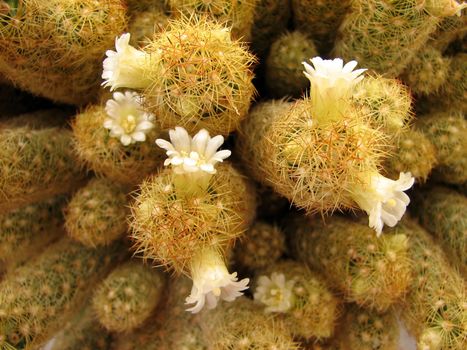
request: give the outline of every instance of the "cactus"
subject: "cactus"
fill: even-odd
[[[436,49],[429,45],[427,45],[416,55],[408,65],[402,75],[402,78],[415,94],[427,95],[436,94],[449,77],[449,73],[450,63],[448,58],[444,58],[439,50]]]
[[[438,186],[418,192],[415,209],[422,225],[440,241],[447,252],[450,261],[453,262],[467,277],[467,239],[466,235],[467,229],[467,219],[465,215],[467,212],[467,198],[463,195],[449,188]]]
[[[136,47],[143,47],[150,42],[151,38],[157,33],[161,32],[166,25],[169,19],[168,15],[164,11],[163,9],[157,7],[152,9],[145,11],[138,12],[134,14],[129,23],[129,31],[132,35],[130,43]]]
[[[157,137],[158,133],[156,129],[151,130],[147,137],[150,141],[136,143],[125,147],[119,140],[110,136],[108,130],[103,127],[104,122],[107,117],[104,107],[100,106],[91,106],[75,118],[73,122],[74,147],[80,159],[94,171],[99,175],[104,176],[120,184],[127,185],[135,185],[161,165],[164,154],[160,149],[152,144],[153,140]]]
[[[423,4],[416,0],[395,0],[390,2],[382,0],[356,0],[351,3],[351,11],[345,18],[340,28],[340,32],[333,52],[335,56],[347,59],[355,59],[361,64],[389,77],[396,77],[401,73],[427,41],[441,19],[428,14]]]
[[[70,115],[70,111],[66,109],[51,108],[49,109],[38,110],[30,112],[18,114],[11,118],[0,119],[0,129],[6,128],[29,127],[33,129],[40,129],[52,127],[67,127],[67,119]]]
[[[2,80],[2,77],[0,73],[0,118],[7,116],[12,116],[33,111],[36,109],[45,108],[48,106],[48,101],[47,101],[15,88],[10,82]]]
[[[448,17],[444,18],[438,26],[437,30],[433,34],[431,38],[429,44],[436,48],[442,52],[446,50],[451,43],[458,39],[463,39],[467,31],[466,20],[465,14],[462,16],[456,16]]]
[[[81,105],[97,99],[101,67],[100,61],[107,47],[111,46],[116,36],[126,27],[125,8],[120,0],[79,0],[75,1],[61,0],[42,1],[38,0],[23,0],[10,7],[10,11],[6,14],[0,13],[0,72],[22,89],[58,102]]]
[[[232,36],[243,41],[251,41],[251,32],[253,24],[255,9],[256,4],[258,0],[212,0],[208,1],[200,0],[166,0],[166,2],[174,14],[179,13],[189,16],[194,14],[199,15],[204,15],[211,19],[227,25],[232,28]]]
[[[104,276],[121,256],[122,244],[115,244],[106,248],[96,250],[86,248],[67,239],[63,239],[48,249],[36,259],[9,273],[0,284],[0,346],[27,350],[36,348],[58,331],[63,324],[81,305],[87,294],[88,287]]]
[[[244,239],[235,249],[235,255],[234,260],[243,266],[251,270],[255,270],[261,268],[265,268],[278,260],[283,254],[285,250],[285,235],[279,227],[262,221],[256,221],[247,231]]]
[[[62,208],[65,202],[65,197],[59,196],[45,201],[25,206],[7,213],[0,215],[0,259],[8,265],[14,265],[30,259],[41,251],[45,247],[63,234],[62,221]]]
[[[99,286],[93,296],[93,309],[99,321],[107,330],[117,332],[129,332],[142,324],[150,315],[153,310],[159,303],[164,287],[165,281],[162,272],[157,270],[153,271],[139,263],[130,262],[115,268]]]
[[[325,224],[318,219],[308,219],[304,217],[295,216],[289,218],[285,228],[291,239],[291,244],[297,257],[323,274],[330,286],[338,290],[343,294],[345,301],[355,302],[362,307],[370,308],[379,312],[383,312],[403,297],[411,282],[411,264],[408,254],[408,237],[403,234],[385,234],[379,238],[375,236],[371,229],[365,224],[341,217],[335,216]]]
[[[170,21],[164,31],[160,33],[142,50],[138,50],[128,44],[131,35],[126,34],[117,40],[117,52],[107,51],[108,58],[104,61],[104,85],[114,89],[122,87],[140,90],[145,103],[145,108],[156,116],[163,129],[167,129],[179,126],[186,128],[190,134],[203,128],[214,134],[226,135],[236,129],[241,120],[245,118],[255,91],[252,81],[253,76],[251,67],[255,60],[244,44],[231,39],[229,29],[220,24],[193,16],[193,17]]]
[[[200,322],[205,331],[207,343],[210,344],[210,349],[216,350],[229,349],[235,350],[248,349],[266,349],[289,350],[299,350],[298,343],[294,342],[290,333],[280,320],[267,317],[263,312],[261,306],[244,297],[240,297],[233,303],[225,304],[209,313],[204,314]]]
[[[436,150],[434,146],[426,136],[421,132],[412,128],[401,134],[396,141],[396,147],[392,155],[384,162],[384,169],[388,176],[392,178],[401,172],[405,172],[409,171],[419,182],[425,182],[427,179],[431,171],[436,166]]]
[[[409,251],[414,279],[410,291],[407,295],[401,308],[401,316],[408,329],[417,338],[417,349],[430,350],[442,350],[446,349],[463,350],[467,341],[467,331],[465,326],[467,321],[466,298],[466,285],[463,279],[449,264],[446,257],[440,248],[431,238],[428,233],[414,222],[407,218],[394,230],[405,233],[409,238]]]
[[[462,112],[458,112],[454,110],[450,111],[435,112],[424,116],[418,119],[418,124],[421,130],[433,144],[436,150],[436,154],[438,165],[435,169],[437,177],[444,182],[455,184],[461,184],[467,180],[467,123]]]
[[[278,98],[287,95],[298,96],[309,86],[309,82],[303,73],[303,67],[302,62],[317,55],[317,51],[313,42],[307,34],[297,31],[283,34],[275,40],[271,46],[268,56],[265,62],[265,80],[269,93],[274,97]]]
[[[72,140],[71,133],[67,130],[59,128],[34,129],[26,126],[24,127],[6,128],[0,129],[0,212],[14,209],[20,206],[44,200],[55,195],[66,193],[78,187],[83,182],[84,177],[76,163],[76,158],[69,146]]]
[[[209,247],[214,246],[224,250],[232,246],[234,239],[241,235],[247,228],[254,216],[255,206],[251,186],[231,165],[222,164],[205,193],[196,193],[192,195],[182,196],[174,185],[174,174],[168,170],[164,170],[141,183],[139,193],[131,207],[132,213],[131,224],[136,253],[141,254],[144,259],[155,259],[157,263],[165,266],[177,272],[189,272],[191,259],[198,253]]]
[[[340,310],[340,305],[338,300],[330,291],[320,276],[303,265],[293,261],[283,261],[270,264],[267,268],[260,270],[257,275],[254,295],[255,301],[265,306],[265,312],[272,313],[283,320],[286,326],[295,337],[307,339],[320,339],[332,337]]]
[[[266,53],[270,46],[272,41],[284,31],[285,31],[291,15],[290,0],[257,0],[252,33],[252,50],[260,56],[262,56]]]
[[[305,0],[292,0],[291,2],[294,15],[293,17],[294,27],[299,30],[309,34],[315,41],[319,47],[319,51],[324,54],[328,53],[333,46],[339,26],[348,12],[350,7],[351,0],[332,1],[318,0],[313,1]]]
[[[127,206],[128,204],[125,191],[106,179],[92,179],[89,183],[74,194],[66,209],[65,222],[65,227],[69,236],[86,246],[91,247],[95,247],[101,245],[107,245],[121,236],[126,233],[127,227],[126,220],[128,213]]]

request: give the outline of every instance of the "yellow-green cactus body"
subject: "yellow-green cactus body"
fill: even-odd
[[[167,24],[169,17],[165,4],[165,0],[136,1],[132,0],[127,0],[128,10],[130,17],[128,27],[128,31],[131,35],[130,43],[136,47],[140,46],[141,47],[150,42],[154,35],[163,30]]]
[[[256,287],[254,291],[255,301],[265,306],[265,312],[270,313],[284,321],[285,325],[294,336],[306,339],[322,339],[331,337],[340,312],[340,304],[338,298],[333,295],[322,278],[315,272],[310,270],[302,264],[292,261],[282,261],[271,264],[259,271],[255,280]],[[283,286],[281,279],[286,282]]]
[[[292,245],[298,258],[322,273],[331,286],[344,294],[344,300],[354,302],[363,307],[382,312],[397,302],[403,297],[411,283],[411,265],[408,254],[409,244],[407,236],[403,234],[384,234],[378,238],[373,230],[363,223],[340,217],[334,216],[324,223],[318,217],[313,220],[303,217],[292,217],[286,224],[292,240]]]
[[[136,253],[141,253],[144,259],[155,259],[157,264],[161,264],[178,272],[189,272],[189,263],[195,254],[206,248],[213,246],[223,250],[231,247],[235,239],[243,233],[254,218],[255,210],[255,198],[250,183],[230,165],[226,163],[220,165],[212,179],[206,192],[189,195],[180,195],[174,185],[174,174],[170,169],[164,170],[143,182],[132,206],[132,237],[135,242]]]
[[[111,272],[99,286],[93,297],[93,309],[99,321],[104,327],[110,331],[119,332],[127,332],[132,330],[141,325],[150,315],[153,310],[158,304],[161,298],[165,285],[165,280],[161,271],[157,270],[153,270],[137,262],[131,262],[120,266]]]
[[[0,344],[4,349],[13,346],[17,349],[34,349],[59,331],[64,322],[79,308],[87,294],[88,288],[106,274],[116,262],[120,255],[121,244],[117,244],[101,249],[89,249],[67,239],[63,239],[48,249],[36,259],[9,273],[0,284]]]
[[[449,188],[438,186],[418,193],[415,210],[420,220],[421,224],[439,240],[448,254],[449,260],[461,270],[467,277],[467,219],[466,215],[467,211],[467,198],[463,195]]]
[[[128,213],[128,203],[125,191],[121,188],[113,184],[110,180],[104,178],[102,179],[92,179],[89,183],[74,194],[66,209],[65,220],[65,227],[69,236],[83,244],[89,247],[94,247],[102,245],[107,245],[121,236],[126,232],[127,228],[126,220]]]
[[[100,106],[91,106],[82,113],[76,116],[73,125],[74,146],[80,160],[98,174],[123,185],[134,185],[138,183],[145,177],[156,170],[161,165],[164,154],[159,147],[156,147],[153,143],[159,133],[155,128],[148,133],[146,142],[140,142],[127,146],[122,145],[118,138],[110,137],[109,131],[102,126],[107,117],[104,107]]]
[[[10,10],[5,14],[0,13],[0,72],[10,79],[22,89],[58,102],[81,105],[97,99],[103,60],[107,48],[111,47],[117,35],[124,31],[126,26],[125,8],[121,0],[21,0],[10,3]]]
[[[14,128],[0,128],[0,212],[14,209],[22,205],[44,200],[55,195],[65,193],[77,188],[84,181],[84,175],[81,171],[76,158],[70,145],[72,138],[71,132],[65,129],[55,128],[34,129],[30,127],[18,127]]]
[[[297,31],[283,34],[272,43],[268,56],[265,62],[265,80],[269,93],[274,97],[279,98],[287,95],[298,96],[309,86],[309,81],[303,73],[303,66],[302,62],[306,61],[310,58],[317,56],[317,51],[313,42],[307,34]]]
[[[153,113],[164,129],[182,126],[191,134],[203,128],[214,134],[225,135],[237,129],[241,120],[245,118],[255,91],[252,81],[253,75],[251,67],[255,60],[243,44],[230,38],[229,30],[220,24],[206,20],[193,18],[171,21],[166,29],[144,48],[144,52],[156,57],[157,63],[146,66],[148,83],[142,94],[146,101],[147,109]]]
[[[7,213],[0,215],[0,259],[9,265],[28,260],[39,252],[46,246],[63,234],[63,230],[62,226],[63,222],[62,209],[65,203],[65,197],[59,196],[45,201],[25,206]]]
[[[466,288],[465,281],[449,264],[446,257],[440,248],[430,237],[426,231],[415,223],[407,220],[394,229],[405,234],[409,237],[409,251],[413,273],[413,282],[404,302],[401,315],[408,329],[417,339],[417,348],[429,350],[463,350],[467,341],[467,329]]]
[[[458,39],[463,39],[467,31],[466,21],[467,21],[465,14],[462,16],[453,16],[444,18],[439,24],[437,30],[433,34],[429,43],[434,47],[441,51],[445,51],[452,42]]]
[[[218,21],[220,23],[225,24],[232,28],[232,36],[243,41],[251,41],[251,32],[253,24],[255,7],[257,0],[211,0],[207,1],[203,0],[165,0],[169,7],[174,14],[180,13],[187,16],[198,15],[204,15],[212,20]]]

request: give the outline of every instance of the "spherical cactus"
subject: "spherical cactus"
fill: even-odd
[[[116,268],[99,286],[93,296],[93,309],[99,321],[107,330],[117,332],[129,332],[142,324],[150,315],[159,302],[165,287],[165,280],[161,271],[157,270],[152,270],[139,263],[134,262],[130,262]]]
[[[75,1],[61,0],[42,1],[38,0],[26,0],[22,1],[9,1],[10,7],[7,13],[0,13],[0,72],[10,79],[21,88],[37,95],[46,97],[58,102],[81,105],[97,99],[101,68],[100,61],[115,38],[126,27],[125,8],[121,0],[79,0]]]
[[[150,42],[154,35],[159,32],[163,30],[167,24],[169,17],[165,12],[163,8],[156,7],[143,11],[134,13],[129,22],[129,31],[132,35],[130,42],[130,44],[136,47],[143,47]]]
[[[263,305],[265,313],[271,313],[282,320],[294,336],[307,339],[322,339],[331,337],[340,312],[340,305],[338,299],[331,293],[326,284],[318,274],[310,270],[302,264],[292,261],[282,261],[271,264],[258,272],[255,280],[254,297],[255,301]]]
[[[69,236],[83,244],[90,247],[95,247],[101,245],[107,245],[121,236],[126,232],[127,228],[126,220],[129,210],[125,191],[106,179],[93,179],[89,183],[74,194],[66,209],[65,222],[66,229]]]
[[[278,98],[286,95],[299,96],[309,85],[309,81],[303,73],[303,66],[302,62],[317,55],[317,51],[313,42],[307,34],[297,31],[283,34],[272,43],[268,56],[265,63],[265,80],[269,93],[274,97]]]
[[[322,273],[331,286],[343,293],[345,300],[355,302],[361,306],[383,312],[402,298],[406,292],[411,282],[411,265],[408,254],[409,241],[407,236],[403,234],[384,234],[377,238],[373,231],[363,223],[340,217],[334,216],[325,224],[319,218],[311,219],[299,217],[292,217],[285,228],[291,238],[291,244],[297,257]]]

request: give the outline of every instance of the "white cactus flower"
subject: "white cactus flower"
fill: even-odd
[[[352,197],[362,210],[363,209],[369,216],[369,226],[374,229],[379,237],[385,224],[392,228],[398,223],[404,214],[407,206],[410,202],[408,195],[403,192],[411,188],[414,183],[414,179],[410,173],[400,173],[399,180],[391,180],[376,172],[367,177],[362,177],[362,184],[359,184],[352,193]]]
[[[186,304],[196,304],[187,310],[193,313],[198,313],[206,305],[207,309],[212,309],[216,307],[219,300],[232,301],[243,294],[242,292],[248,288],[249,279],[247,278],[238,281],[236,272],[229,274],[228,270],[222,257],[215,249],[205,249],[194,257],[191,263],[191,276],[193,281],[193,285],[190,296],[186,298]]]
[[[105,81],[101,84],[106,87],[110,86],[111,91],[120,88],[142,89],[148,86],[150,83],[145,73],[145,67],[151,64],[151,55],[135,48],[129,44],[130,38],[130,33],[125,33],[115,40],[116,51],[111,50],[107,50],[106,54],[107,58],[103,61],[103,72],[102,77]]]
[[[153,115],[144,111],[142,107],[143,100],[141,96],[134,92],[126,91],[125,93],[117,92],[113,93],[113,99],[108,100],[105,107],[105,110],[109,118],[105,119],[103,126],[110,131],[110,137],[119,138],[122,144],[127,146],[136,142],[144,142],[146,139],[146,133],[155,127]]]
[[[266,305],[265,312],[268,313],[272,312],[285,313],[293,307],[294,303],[294,296],[293,289],[295,282],[295,280],[286,281],[284,274],[273,272],[270,277],[263,275],[258,278],[258,285],[254,294],[254,299],[259,302]]]

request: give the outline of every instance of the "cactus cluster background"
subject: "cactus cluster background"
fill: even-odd
[[[467,1],[459,0],[0,0],[0,350],[466,350],[467,344]]]

